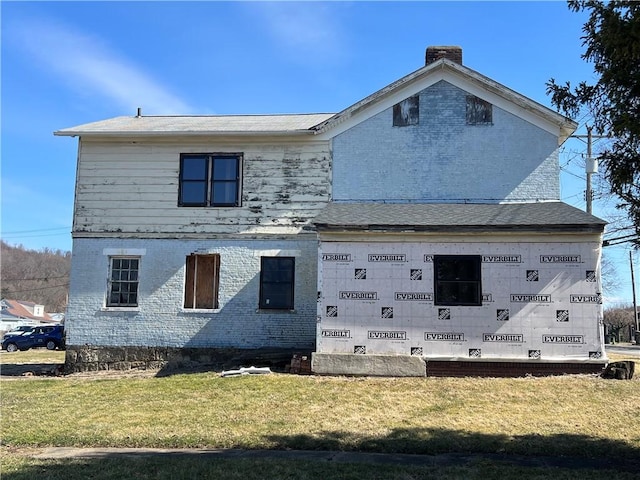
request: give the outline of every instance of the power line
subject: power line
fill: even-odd
[[[7,294],[24,293],[29,293],[35,291],[39,291],[48,289],[64,287],[68,287],[70,285],[67,283],[65,284],[55,285],[46,287],[29,289],[30,290],[19,290],[15,291],[10,289],[7,289]]]
[[[49,231],[62,230],[71,230],[71,226],[64,226],[66,227],[62,227],[43,229],[37,229],[29,230],[15,231],[3,232],[3,236],[5,234],[13,234],[32,233],[36,233]]]
[[[47,234],[43,234],[27,235],[14,233],[12,234],[2,234],[3,239],[4,238],[27,238],[42,237],[53,236],[70,235],[70,230],[69,232],[51,233]]]
[[[63,278],[68,278],[70,274],[68,274],[60,276],[52,277],[26,278],[20,279],[7,279],[3,278],[2,281],[5,282],[10,282],[31,281],[37,281],[39,280],[46,281]]]

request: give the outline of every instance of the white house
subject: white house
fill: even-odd
[[[229,364],[256,358],[267,359],[296,351],[313,352],[313,367],[316,373],[414,375],[484,374],[505,375],[598,371],[606,361],[603,344],[599,272],[603,221],[560,202],[558,148],[576,128],[576,123],[462,65],[462,51],[457,47],[429,47],[423,67],[336,114],[229,116],[148,116],[120,117],[57,131],[56,135],[79,137],[70,296],[67,317],[67,369],[74,370],[193,363]]]

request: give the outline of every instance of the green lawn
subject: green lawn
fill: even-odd
[[[230,478],[229,463],[247,478],[545,478],[538,469],[497,465],[485,462],[471,467],[390,467],[393,474],[380,466],[315,464],[303,466],[286,460],[242,460],[190,461],[176,459],[35,460],[28,455],[33,447],[60,446],[181,447],[335,450],[391,453],[438,454],[453,452],[637,459],[640,455],[640,381],[611,381],[588,375],[515,379],[437,378],[415,379],[324,377],[279,374],[224,378],[213,372],[142,378],[112,378],[73,376],[58,378],[34,377],[1,380],[3,478],[34,478],[34,472],[45,471],[48,476],[37,478],[123,478],[121,469],[138,478]],[[52,354],[34,351],[0,355],[1,362],[47,363],[38,357]],[[557,470],[553,478],[612,478],[611,472]],[[163,471],[162,475],[138,476],[141,461],[146,471]],[[619,471],[614,478],[626,478]]]

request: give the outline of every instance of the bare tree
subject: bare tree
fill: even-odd
[[[603,321],[609,334],[613,335],[615,341],[630,341],[630,326],[634,325],[634,312],[633,307],[617,307],[604,310],[604,317]]]
[[[2,241],[0,245],[0,252],[2,261],[1,270],[2,298],[17,300],[28,301],[44,305],[47,312],[63,312],[66,308],[68,292],[69,276],[71,260],[71,253],[59,250],[54,250],[46,248],[39,250],[29,250],[20,245],[12,246]]]

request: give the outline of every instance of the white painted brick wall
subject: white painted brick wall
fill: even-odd
[[[315,344],[317,259],[317,241],[314,234],[291,240],[157,240],[127,239],[74,239],[69,305],[66,318],[67,342],[71,345],[204,347],[221,348],[225,347],[246,348],[273,347],[310,349]],[[197,251],[221,254],[219,310],[197,313],[182,309],[186,256]],[[287,256],[295,252],[295,312],[258,311],[259,290],[260,256],[265,250],[270,256],[279,251],[287,251]],[[105,249],[145,249],[140,265],[139,308],[120,311],[104,308],[110,257],[104,254]]]
[[[420,124],[403,127],[392,127],[392,108],[388,109],[339,135],[333,141],[333,191],[335,200],[388,200],[433,201],[443,200],[496,201],[508,200],[517,201],[558,200],[560,196],[557,137],[497,107],[493,106],[493,125],[466,126],[466,92],[446,82],[440,82],[420,92]]]

